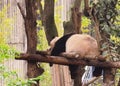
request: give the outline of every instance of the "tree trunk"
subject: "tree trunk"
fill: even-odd
[[[79,9],[81,5],[81,1],[83,0],[75,0],[74,5],[71,9],[71,16],[70,21],[65,22],[64,20],[63,24],[64,30],[64,35],[72,32],[76,33],[80,33],[81,34],[82,33],[81,28],[81,15],[82,15],[79,11],[81,10]]]
[[[104,68],[103,72],[104,70],[103,74],[104,72],[103,77],[103,82],[104,86],[115,86],[115,77],[116,69],[114,68]],[[102,36],[101,34],[102,39],[102,43],[106,43],[110,45],[109,41],[107,39],[109,38],[110,40],[110,36],[105,32],[101,32]],[[109,47],[108,45],[106,49],[107,49],[110,55],[111,51],[110,51]],[[112,61],[110,56],[107,60],[110,61]],[[101,22],[100,19],[99,22]]]
[[[83,0],[75,0],[73,8],[71,10],[71,17],[70,21],[66,22],[63,22],[64,31],[64,35],[72,32],[80,34],[78,33],[82,33],[81,28],[81,13],[78,11],[81,9],[79,9],[81,6],[81,1]],[[82,86],[82,81],[81,83],[82,76],[84,72],[84,71],[80,69],[83,69],[82,66],[79,66],[77,70],[77,73],[75,74],[77,74],[74,80],[73,79],[74,83],[74,86]]]
[[[25,29],[27,37],[27,53],[33,54],[36,53],[37,39],[37,33],[36,20],[37,16],[36,12],[37,8],[37,0],[25,0],[26,7],[26,11],[25,24]],[[38,68],[36,64],[36,62],[32,61],[28,61],[28,70],[27,68],[28,72],[27,71],[28,78],[34,78],[42,74],[43,73],[43,69],[42,68]],[[37,81],[37,84],[32,84],[32,86],[39,86],[39,81]]]
[[[58,36],[57,30],[54,19],[54,0],[45,0],[44,10],[43,23],[43,24],[45,28],[45,33],[48,41],[48,45],[52,39],[56,36]]]
[[[82,79],[82,76],[85,70],[84,71],[84,66],[79,66],[79,68],[77,70],[77,76],[74,80],[74,86],[82,86],[82,81],[81,83]]]
[[[54,19],[54,6],[55,8],[54,3],[56,1],[52,0],[44,0],[45,4],[44,3],[44,8],[42,16],[44,18],[42,18],[44,29],[45,27],[45,32],[48,43],[49,44],[52,39],[56,36],[58,36],[58,34]],[[60,72],[60,71],[59,67],[60,69],[59,65],[53,65],[51,68],[52,73],[53,85],[54,86],[62,86],[60,78],[60,74],[59,76]]]
[[[115,70],[117,69],[111,68],[104,68],[103,81],[104,85],[102,86],[115,86],[114,77],[115,79]]]

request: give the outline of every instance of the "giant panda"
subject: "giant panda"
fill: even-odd
[[[55,37],[50,43],[51,48],[50,53],[51,51],[51,56],[58,56],[61,54],[59,53],[65,52],[70,53],[72,52],[79,53],[80,56],[85,57],[96,57],[100,55],[100,53],[98,47],[97,41],[92,37],[90,35],[84,34],[76,34],[73,33],[65,35],[60,38],[61,37]],[[73,65],[69,65],[69,69],[71,74],[71,78],[74,79],[75,79],[75,78],[77,74],[77,72],[76,72],[79,66]],[[100,67],[95,67],[95,70],[93,72],[93,76],[97,77],[101,75],[102,71],[102,68]],[[51,65],[52,67],[52,64]]]

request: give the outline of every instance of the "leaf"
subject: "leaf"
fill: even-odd
[[[106,15],[106,17],[108,20],[112,17],[110,15]]]

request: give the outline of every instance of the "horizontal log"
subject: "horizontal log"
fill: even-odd
[[[63,52],[65,53],[61,53],[60,56],[67,58],[72,58],[70,59],[74,58],[72,59],[77,59],[90,60],[96,60],[105,61],[106,59],[106,57],[104,57],[100,55],[101,56],[91,57],[81,57],[79,53],[74,53],[76,52],[70,53],[69,53]]]
[[[24,54],[19,54],[21,55],[15,58],[18,60],[27,60],[39,62],[54,63],[54,64],[67,65],[71,64],[74,65],[80,65],[87,66],[85,65],[94,66],[108,67],[115,68],[120,68],[120,61],[114,62],[110,61],[112,62],[108,61],[106,61],[102,62],[97,60],[92,60],[88,61],[75,59],[70,59],[59,56],[50,56],[46,55],[34,54],[26,54],[22,53]]]
[[[69,58],[74,59],[78,59],[91,60],[96,60],[105,61],[106,59],[106,57],[100,56],[102,55],[95,57],[81,57],[79,53],[74,53],[76,52],[68,53],[64,52],[59,55],[66,58],[67,58],[71,59]],[[36,51],[36,54],[45,55],[50,55],[49,51]]]

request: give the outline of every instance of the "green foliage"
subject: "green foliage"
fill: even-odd
[[[82,24],[81,29],[83,33],[88,33],[89,31],[88,26],[89,26],[91,22],[90,19],[86,18],[87,17],[82,17]]]
[[[50,64],[42,63],[42,65],[41,65],[44,69],[45,72],[40,76],[39,76],[41,84],[41,86],[52,86],[52,80],[51,73],[49,65]]]
[[[14,58],[15,56],[16,50],[10,47],[9,45],[5,44],[0,44],[0,62],[4,61],[6,59],[10,58]]]
[[[61,6],[57,6],[55,9],[55,14],[54,18],[55,16],[55,21],[58,33],[59,36],[62,36],[64,31],[62,27],[62,24],[61,15],[59,14],[61,10],[63,7]],[[58,0],[55,1],[57,2]]]
[[[118,84],[120,76],[120,69],[115,70],[117,71],[115,78],[116,78],[115,83],[116,81],[115,86],[118,86]]]
[[[4,61],[5,61],[10,58],[14,58],[16,53],[16,50],[12,48],[8,45],[4,43],[5,44],[0,44],[0,53],[1,51],[0,56],[0,80],[4,80],[4,84],[7,86],[32,86],[30,84],[34,82],[30,80],[24,80],[20,79],[15,71],[10,71],[9,68],[8,69],[5,65],[4,67]]]
[[[40,82],[41,86],[52,86],[51,76],[50,72],[50,68],[48,64],[46,63],[42,63],[40,64],[43,69],[44,67],[44,73],[40,76],[39,76],[36,78],[31,79],[31,81],[40,80]],[[41,28],[38,32],[37,36],[38,34],[38,42],[37,49],[40,50],[46,50],[48,48],[48,44],[46,38],[44,30]]]
[[[110,59],[115,61],[120,60],[120,0],[98,0],[98,1],[94,8],[95,10],[94,14],[96,15],[100,25],[100,31],[101,35],[104,40],[104,42],[102,44],[102,49],[105,51],[101,54],[103,54],[103,56],[107,56],[109,60]],[[120,77],[119,72],[120,74],[120,72],[119,70],[117,75],[116,73],[117,79],[115,77],[115,81],[117,81],[118,77]]]
[[[44,73],[40,76],[36,78],[33,79],[36,80],[34,79],[40,80],[40,82],[41,86],[52,86],[51,76],[50,72],[50,68],[48,64],[44,63],[41,63],[41,67],[44,68]],[[38,50],[46,50],[48,47],[47,41],[45,35],[45,33],[43,29],[40,29],[38,32],[38,37],[39,41],[37,47]]]
[[[118,26],[117,28],[114,22],[116,21],[116,17],[119,15],[118,11],[119,9],[115,8],[120,6],[117,6],[117,2],[118,4],[117,0],[99,0],[99,1],[96,6],[95,9],[96,7],[96,12],[95,13],[99,21],[100,25],[100,29],[105,32],[107,33],[105,34],[111,34],[114,32],[111,30],[118,30]]]
[[[111,35],[110,38],[116,45],[120,46],[120,37],[113,35]]]
[[[7,8],[9,7],[5,6],[0,12],[0,41],[1,39],[0,43],[4,43],[7,39],[9,36],[10,32],[12,28],[12,22],[13,22],[11,18],[7,18]]]
[[[16,50],[12,48],[7,44],[6,43],[7,39],[9,36],[12,29],[12,19],[11,18],[7,18],[7,8],[9,7],[5,6],[0,12],[0,62],[5,61],[3,60],[7,59],[11,57],[14,57],[16,51],[14,51]]]
[[[104,39],[106,39],[106,41],[107,42],[103,43],[103,47],[104,45],[108,47],[106,48],[108,48],[110,49],[105,52],[109,52],[105,54],[109,54],[109,56],[113,58],[113,57],[117,57],[120,58],[118,55],[120,52],[118,52],[120,49],[119,50],[120,44],[120,14],[119,16],[120,12],[120,8],[119,10],[120,6],[120,0],[98,0],[100,1],[96,4],[95,8],[96,10],[95,14],[96,14],[98,21],[99,19],[100,27],[101,36],[103,33],[107,35],[108,36],[104,36]]]
[[[37,34],[38,38],[38,42],[37,49],[40,50],[46,50],[48,48],[48,44],[46,38],[45,33],[43,28],[41,28],[38,32]]]
[[[7,8],[9,7],[5,6],[1,11],[0,9],[0,80],[4,80],[4,85],[7,86],[31,86],[31,83],[35,83],[35,81],[28,80],[24,80],[20,79],[15,71],[11,71],[7,69],[10,69],[8,68],[4,65],[4,62],[10,58],[14,58],[16,53],[18,52],[13,48],[11,47],[6,43],[7,39],[8,37],[9,39],[9,36],[12,30],[12,25],[13,23],[12,18],[8,18],[7,15]]]
[[[115,19],[116,17],[116,19],[113,24],[115,25],[110,29],[112,29],[110,37],[112,42],[114,42],[115,45],[120,46],[120,0],[118,0],[118,2],[116,6],[117,11],[118,15],[116,15]]]
[[[3,80],[4,78],[4,84],[7,86],[31,86],[32,83],[37,83],[33,80],[22,80],[22,79],[18,77],[17,73],[14,71],[9,71],[8,68],[1,64],[0,65],[0,80]]]
[[[32,78],[31,81],[40,80],[40,82],[41,86],[52,86],[51,76],[50,72],[50,68],[48,64],[46,63],[42,63],[40,64],[43,69],[44,67],[44,73],[40,76],[39,76],[36,78]],[[48,49],[48,45],[45,34],[44,30],[42,26],[41,21],[36,21],[39,23],[37,23],[40,28],[40,29],[37,34],[38,36],[38,42],[37,49],[40,50],[44,50]]]

